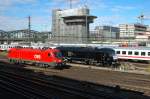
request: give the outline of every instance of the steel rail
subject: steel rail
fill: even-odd
[[[20,76],[19,78],[23,80],[24,80],[34,83],[38,85],[43,86],[50,88],[57,89],[57,90],[65,92],[71,94],[87,98],[94,99],[92,98],[97,99],[101,98],[99,97],[106,99],[116,99],[116,98],[117,97],[117,99],[122,99],[122,98],[117,96],[114,97],[114,96],[109,93],[105,92],[107,91],[100,90],[102,91],[98,90],[97,90],[89,86],[82,86],[80,85],[79,87],[70,85],[68,83],[66,84],[65,82],[58,80],[54,79],[56,80],[52,79],[48,81],[41,80],[41,79],[25,77],[19,75],[13,74],[11,72],[11,76],[14,75],[16,75],[13,77]],[[87,89],[90,88],[90,90]]]
[[[16,81],[16,79],[9,77],[7,76],[9,75],[5,75],[1,73],[0,74],[1,74],[0,77],[1,81],[0,79],[0,84],[7,86],[5,88],[9,90],[24,96],[29,96],[31,99],[31,97],[34,98],[39,98],[40,97],[44,99],[48,99],[51,97],[47,96],[49,95],[45,93],[29,86],[26,84],[19,82]],[[11,87],[12,89],[13,90],[10,89]],[[9,88],[6,88],[7,87]]]

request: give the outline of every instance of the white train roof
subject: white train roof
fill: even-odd
[[[114,49],[127,50],[150,50],[150,47],[113,47]]]

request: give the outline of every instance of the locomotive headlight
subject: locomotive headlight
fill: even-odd
[[[58,62],[62,62],[62,60],[58,60]]]

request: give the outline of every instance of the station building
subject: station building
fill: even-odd
[[[112,39],[118,39],[119,37],[119,28],[118,27],[110,26],[96,26],[95,29],[90,31],[90,35],[92,36],[90,36],[92,40],[100,41],[101,40],[109,40],[110,41]]]

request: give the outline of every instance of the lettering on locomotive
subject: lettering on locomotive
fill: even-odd
[[[41,59],[41,55],[35,54],[34,57],[36,59]]]

